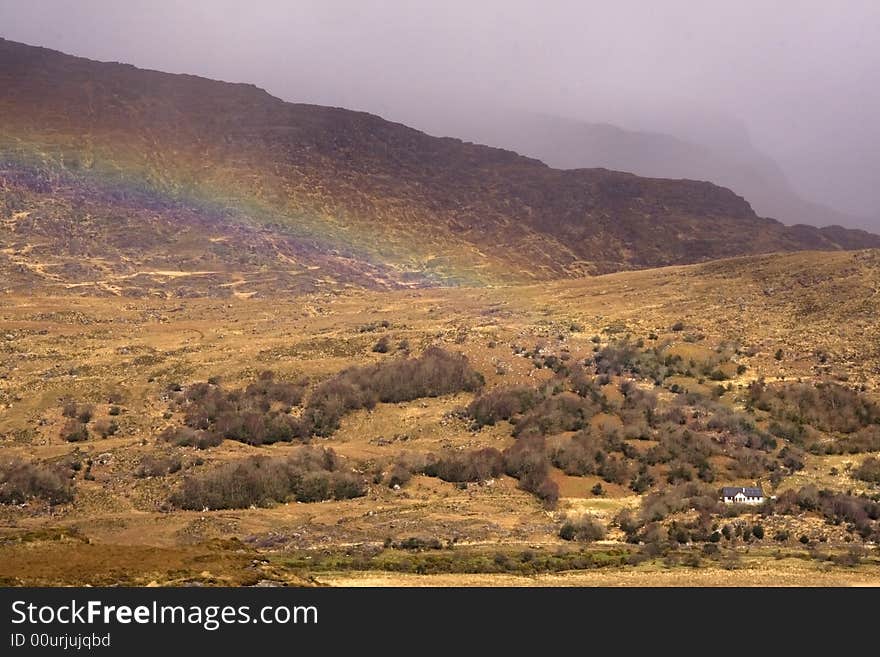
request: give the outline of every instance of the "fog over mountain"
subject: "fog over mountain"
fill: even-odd
[[[92,58],[256,84],[283,99],[367,110],[436,134],[448,134],[508,147],[561,167],[604,166],[647,175],[709,179],[746,196],[759,212],[791,223],[842,224],[880,230],[880,144],[875,119],[880,113],[880,5],[872,0],[851,0],[837,4],[808,0],[795,3],[647,2],[528,2],[517,0],[474,2],[280,1],[194,3],[94,0],[77,2],[0,0],[0,36]]]
[[[795,191],[790,181],[777,162],[752,146],[742,126],[733,126],[730,133],[744,135],[741,142],[705,144],[662,133],[623,129],[607,123],[596,123],[542,114],[512,111],[497,113],[475,111],[439,117],[434,125],[424,126],[430,131],[514,150],[522,154],[540,159],[553,167],[565,169],[601,167],[635,173],[644,176],[706,180],[730,188],[747,199],[758,214],[776,218],[788,224],[803,223],[818,225],[835,224],[857,226],[871,224],[865,218],[841,212],[824,205],[807,201]]]

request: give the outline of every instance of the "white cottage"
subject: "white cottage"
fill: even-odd
[[[750,504],[755,505],[763,503],[765,499],[763,491],[760,487],[722,487],[722,498],[725,504]]]

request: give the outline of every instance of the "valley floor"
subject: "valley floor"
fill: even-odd
[[[168,502],[186,475],[256,454],[284,458],[299,448],[290,443],[256,446],[230,440],[210,449],[174,448],[183,469],[160,476],[138,474],[146,458],[171,454],[156,438],[170,425],[169,389],[215,378],[230,387],[244,387],[270,368],[277,379],[322,381],[350,366],[381,362],[403,349],[416,355],[433,344],[464,355],[485,380],[485,386],[536,386],[554,376],[518,350],[564,351],[577,361],[592,355],[595,344],[626,336],[670,342],[696,357],[725,342],[741,344],[744,370],[723,381],[739,391],[756,379],[846,382],[877,401],[880,373],[880,252],[869,251],[746,258],[523,287],[405,290],[379,293],[354,290],[292,298],[165,298],[0,296],[0,461],[18,457],[49,463],[73,458],[88,466],[74,472],[74,500],[58,504],[0,504],[0,584],[272,584],[355,586],[617,586],[841,586],[880,585],[880,554],[871,542],[852,566],[834,559],[852,550],[842,531],[815,518],[765,520],[767,539],[730,548],[743,553],[732,566],[723,555],[701,555],[695,568],[681,562],[693,548],[683,548],[677,562],[665,565],[661,556],[631,565],[521,575],[516,572],[416,574],[332,564],[362,549],[392,549],[391,559],[430,560],[433,548],[408,552],[396,543],[437,538],[447,549],[477,546],[488,551],[555,553],[582,549],[558,537],[560,524],[570,515],[588,513],[609,526],[622,509],[638,510],[643,498],[625,486],[553,471],[561,495],[557,508],[549,509],[508,475],[465,486],[418,474],[400,488],[372,481],[365,496],[342,500],[213,511],[181,510]],[[475,395],[460,392],[351,411],[333,435],[312,441],[354,463],[385,464],[403,452],[508,448],[516,442],[506,421],[477,430],[460,414]],[[810,485],[876,496],[879,487],[855,479],[851,472],[873,454],[807,455],[803,469],[780,483],[774,494]],[[93,429],[87,440],[72,443],[62,437],[66,399],[91,406],[90,427],[113,422],[117,429],[102,439]],[[608,544],[586,550],[633,551],[612,528]],[[771,541],[771,530],[791,530],[789,542]],[[707,384],[693,378],[679,383],[700,392]],[[804,531],[814,538],[810,551],[796,540]],[[384,336],[392,346],[391,354],[374,350]],[[313,554],[322,566],[311,570],[302,563]]]

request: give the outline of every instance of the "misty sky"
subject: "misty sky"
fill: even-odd
[[[606,1],[440,0],[433,1],[321,0],[178,1],[168,0],[0,0],[0,36],[96,59],[127,62],[139,66],[257,84],[283,99],[367,110],[436,133],[443,133],[446,117],[477,111],[488,117],[494,111],[525,110],[665,132],[707,143],[742,143],[747,137],[736,125],[746,126],[754,146],[776,159],[802,196],[853,214],[880,217],[880,0],[743,0],[720,2],[709,0]]]

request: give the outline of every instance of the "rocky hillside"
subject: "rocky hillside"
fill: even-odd
[[[261,278],[276,290],[296,291],[340,283],[382,288],[417,284],[520,282],[709,260],[727,256],[808,249],[834,250],[880,246],[878,236],[839,228],[791,227],[757,216],[747,202],[730,191],[705,182],[651,179],[600,169],[558,170],[512,152],[428,135],[372,115],[335,108],[286,103],[253,86],[142,70],[123,64],[95,62],[0,39],[0,264],[11,286],[45,284],[114,293],[135,293],[129,281],[150,276],[164,285],[183,271],[201,282],[175,289],[175,294],[198,293],[209,287],[229,292]]]

